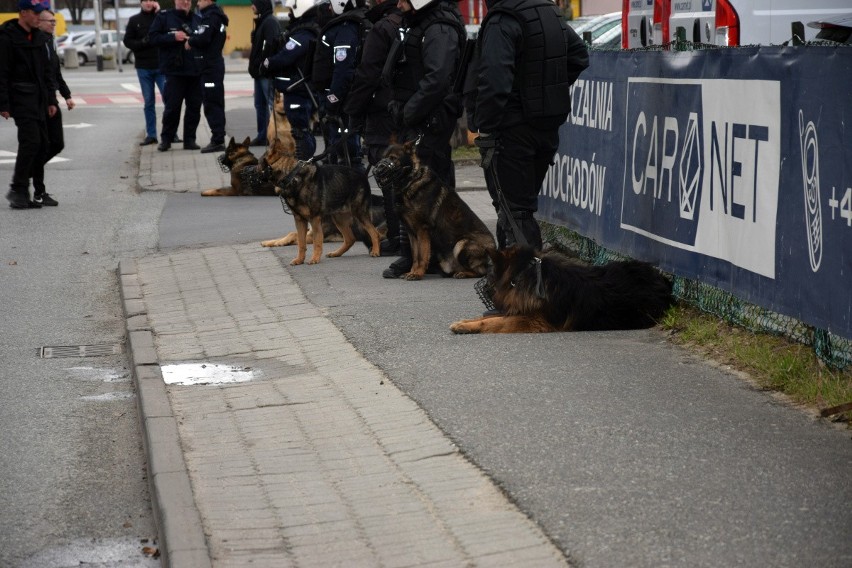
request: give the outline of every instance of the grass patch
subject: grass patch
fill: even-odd
[[[475,146],[468,146],[462,145],[457,147],[452,150],[452,160],[480,160],[480,154],[478,148]]]
[[[779,336],[753,332],[731,325],[716,317],[689,306],[680,304],[669,310],[660,323],[661,327],[669,332],[671,340],[675,343],[695,350],[707,357],[746,373],[761,387],[783,393],[796,403],[819,409],[836,406],[852,401],[852,369],[836,370],[829,368],[816,357],[811,348]],[[843,420],[849,425],[852,415],[852,411],[829,418]]]

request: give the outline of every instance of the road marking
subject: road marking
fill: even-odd
[[[78,129],[90,127],[95,125],[93,125],[88,123],[79,123],[75,124],[64,124],[63,127],[67,129]]]

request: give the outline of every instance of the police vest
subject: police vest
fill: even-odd
[[[442,23],[455,28],[459,36],[459,58],[461,56],[466,36],[466,31],[457,14],[442,3],[439,3],[434,9],[429,11],[421,20],[407,30],[404,41],[401,55],[395,66],[393,80],[393,99],[404,103],[409,100],[417,90],[420,81],[425,73],[422,58],[422,46],[425,32],[427,28],[434,24]],[[458,70],[458,60],[456,60],[452,77],[453,81]]]
[[[569,42],[568,27],[553,3],[547,0],[502,0],[499,4],[490,9],[482,24],[483,31],[494,14],[507,14],[516,19],[521,25],[523,32],[523,46],[514,79],[513,90],[520,93],[524,114],[526,119],[570,114],[571,104],[569,88],[576,78],[568,73],[569,63],[568,52]]]
[[[311,76],[314,53],[316,46],[316,40],[320,32],[320,27],[312,17],[306,21],[297,23],[285,31],[282,35],[282,49],[287,49],[287,45],[291,38],[296,36],[301,32],[305,32],[304,36],[310,36],[310,43],[307,47],[307,53],[296,62],[295,69],[288,69],[289,77],[285,80],[275,76],[274,80],[275,88],[282,92],[286,91],[292,84],[304,77],[309,81]],[[304,96],[309,96],[307,84],[303,83],[289,92],[296,94],[300,94]]]
[[[359,27],[359,36],[361,45],[373,24],[366,18],[366,9],[358,8],[342,14],[329,21],[322,29],[319,34],[320,39],[317,43],[314,56],[311,77],[311,84],[318,89],[327,89],[331,84],[334,68],[334,46],[322,41],[326,33],[343,23],[349,21],[356,23]],[[356,52],[356,65],[360,58],[360,45]]]

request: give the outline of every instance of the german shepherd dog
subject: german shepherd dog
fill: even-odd
[[[324,238],[323,217],[328,215],[343,237],[343,244],[336,250],[327,254],[328,257],[338,257],[347,252],[356,241],[352,227],[353,221],[359,223],[370,236],[370,256],[376,257],[380,256],[379,234],[370,217],[370,187],[365,173],[348,167],[335,165],[319,165],[308,162],[299,162],[291,171],[276,180],[276,191],[292,212],[296,226],[297,248],[297,257],[290,262],[291,266],[305,263],[308,227],[309,223],[313,233],[313,252],[308,264],[316,264],[321,260]]]
[[[406,280],[421,280],[426,272],[433,256],[442,272],[455,278],[467,278],[486,275],[489,251],[496,250],[494,237],[485,225],[455,191],[448,189],[429,168],[421,164],[416,154],[415,143],[411,141],[401,145],[397,144],[391,145],[386,151],[384,157],[376,166],[375,175],[378,183],[393,185],[396,210],[408,232],[411,244],[413,265],[410,271],[401,277]]]
[[[633,260],[613,262],[600,266],[589,266],[556,251],[538,253],[529,247],[512,246],[504,250],[490,252],[492,262],[487,280],[493,285],[493,301],[496,308],[504,314],[459,321],[449,327],[455,333],[539,333],[544,332],[642,329],[654,326],[672,304],[672,286],[669,280],[649,264]]]
[[[252,192],[247,188],[243,182],[242,174],[248,166],[258,167],[258,160],[249,150],[250,137],[248,137],[241,143],[236,143],[234,138],[231,137],[224,154],[219,157],[219,163],[230,172],[231,182],[231,186],[221,188],[202,191],[201,196],[227,196],[252,195]]]

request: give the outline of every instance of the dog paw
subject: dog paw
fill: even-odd
[[[318,264],[320,261],[321,260],[317,258],[317,259],[312,258],[306,262],[308,263],[306,264],[313,265]]]
[[[405,280],[410,281],[422,280],[423,276],[422,274],[412,272],[408,272],[408,273],[403,274],[401,278]]]
[[[291,261],[290,264],[292,266],[302,265],[304,263],[304,259],[296,258]]]
[[[476,333],[476,331],[470,327],[468,323],[464,321],[459,321],[451,324],[450,329],[453,333],[458,334],[465,334]]]
[[[326,257],[330,258],[334,258],[342,256],[342,253],[330,252],[326,254]]]

